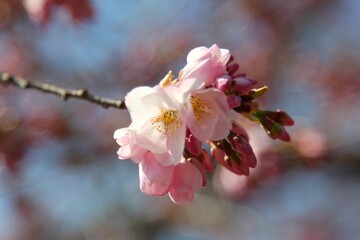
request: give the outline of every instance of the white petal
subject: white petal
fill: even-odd
[[[229,60],[231,56],[230,51],[227,49],[220,49],[221,51],[221,61],[225,66]]]
[[[148,110],[147,106],[143,104],[142,100],[141,102],[142,97],[146,96],[153,92],[153,89],[149,87],[137,87],[128,93],[125,98],[125,103],[130,114],[132,120],[135,126],[140,125],[150,117],[152,112]]]
[[[138,129],[136,137],[136,143],[140,146],[147,149],[152,152],[157,153],[162,153],[167,152],[167,148],[166,139],[167,137],[165,133],[159,132],[153,124],[151,119],[147,121]]]
[[[181,160],[184,149],[185,142],[186,128],[184,124],[181,124],[178,129],[177,129],[173,132],[168,133],[167,146],[169,150],[169,152],[173,159],[173,163],[174,165],[178,164]]]

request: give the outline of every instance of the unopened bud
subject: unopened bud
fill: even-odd
[[[232,80],[230,76],[228,75],[225,75],[221,76],[215,79],[215,87],[219,89],[220,91],[224,92],[230,89],[232,85]]]
[[[241,97],[239,96],[234,95],[230,95],[228,96],[227,97],[227,102],[229,106],[230,109],[232,109],[240,106],[241,102]]]
[[[236,135],[245,137],[248,141],[249,137],[245,129],[240,125],[236,123],[233,123],[231,131],[233,134],[237,134]]]
[[[275,139],[279,139],[283,141],[289,142],[290,141],[290,137],[289,135],[281,124],[267,117],[261,117],[260,120],[261,123],[266,130],[267,134],[272,138]]]
[[[272,111],[261,111],[261,113],[262,115],[271,119],[279,123],[284,126],[292,126],[294,123],[293,119],[285,112],[281,110],[277,110],[276,112]]]
[[[244,77],[238,77],[233,79],[234,85],[234,89],[241,93],[245,93],[249,92],[252,88],[257,82],[254,80]]]
[[[254,168],[255,167],[257,163],[255,155],[251,146],[246,138],[242,136],[234,136],[230,138],[230,141],[235,151],[241,156],[241,160],[248,166],[252,168]]]
[[[276,112],[277,114],[277,118],[276,120],[284,126],[290,126],[294,125],[294,120],[285,112],[281,110],[277,110]]]
[[[211,148],[211,153],[215,160],[220,164],[225,167],[232,172],[239,175],[243,175],[248,176],[249,174],[249,167],[247,163],[248,161],[243,159],[243,157],[236,152],[231,146],[229,142],[226,140],[224,140],[216,142],[221,144],[217,146],[219,144],[213,144]]]
[[[238,64],[234,63],[232,64],[231,65],[227,67],[227,71],[230,76],[232,75],[238,70],[239,66]]]

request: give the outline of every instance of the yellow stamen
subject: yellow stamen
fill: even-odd
[[[161,80],[159,85],[163,88],[164,88],[171,84],[172,80],[173,82],[174,75],[173,75],[171,70],[170,70],[165,77]]]
[[[192,105],[196,121],[199,122],[204,115],[210,115],[211,111],[211,106],[206,102],[199,98],[198,96],[194,95],[192,97],[191,95],[191,100],[190,100]]]
[[[162,133],[167,134],[170,130],[170,132],[174,132],[181,124],[180,118],[177,111],[173,110],[164,110],[157,116],[153,119],[152,124],[155,125],[156,125],[156,130]]]

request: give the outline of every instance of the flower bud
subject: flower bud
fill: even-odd
[[[252,88],[257,82],[254,80],[244,77],[238,77],[233,79],[234,85],[234,89],[241,93],[245,93],[249,92]]]
[[[228,75],[222,75],[224,76],[217,77],[215,80],[215,87],[219,89],[220,91],[224,92],[230,89],[232,85],[232,80],[230,76]]]
[[[285,112],[281,110],[278,110],[276,111],[277,115],[277,119],[276,117],[277,122],[281,123],[284,126],[290,126],[294,125],[294,120]]]
[[[220,141],[222,142],[216,142],[221,144],[212,145],[211,149],[211,153],[215,160],[220,164],[225,167],[232,172],[239,175],[243,175],[248,176],[250,172],[249,170],[249,166],[247,165],[247,161],[244,161],[240,155],[234,150],[233,150],[228,142],[224,140]]]
[[[240,135],[246,139],[249,140],[249,137],[246,131],[242,126],[235,122],[232,127],[231,132],[237,135]]]
[[[288,142],[290,141],[290,137],[289,135],[284,128],[280,123],[276,122],[268,117],[261,117],[260,120],[261,123],[266,130],[267,134],[272,138],[275,139],[279,139],[283,141]]]
[[[279,123],[284,126],[292,126],[294,123],[293,119],[285,112],[281,110],[277,110],[276,112],[272,111],[262,111],[262,114],[267,117]]]
[[[234,63],[229,66],[227,66],[227,71],[230,76],[231,76],[238,70],[239,66],[238,64]]]
[[[227,102],[229,106],[230,109],[232,109],[240,106],[241,102],[241,97],[239,96],[234,95],[230,95],[228,96],[227,97]]]
[[[246,138],[242,136],[236,135],[231,137],[230,136],[230,141],[234,149],[241,157],[241,159],[247,166],[252,168],[256,167],[257,163],[257,161],[255,155],[251,146]]]

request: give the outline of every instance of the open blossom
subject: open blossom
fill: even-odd
[[[143,193],[153,196],[160,196],[168,194],[172,201],[178,204],[185,204],[193,201],[195,191],[206,185],[206,173],[214,170],[213,159],[237,175],[249,176],[249,168],[256,167],[256,158],[250,144],[247,134],[243,128],[235,122],[237,116],[242,114],[251,120],[260,123],[265,129],[270,137],[288,140],[283,137],[287,134],[283,126],[293,125],[293,120],[283,111],[272,112],[259,110],[258,105],[252,101],[263,94],[267,88],[251,89],[256,82],[245,77],[243,73],[237,74],[239,65],[234,62],[228,50],[220,49],[216,44],[209,48],[201,47],[193,49],[187,56],[187,64],[179,73],[176,79],[171,71],[154,87],[138,87],[129,92],[125,98],[125,103],[130,113],[132,122],[129,127],[115,130],[114,137],[120,146],[118,153],[119,159],[131,159],[139,165],[140,188]],[[208,144],[213,160],[211,160],[208,153],[203,149],[203,144]]]
[[[172,160],[166,164],[175,164],[179,163],[184,149],[186,128],[181,117],[179,106],[168,96],[162,88],[158,87],[151,88],[149,87],[139,87],[132,90],[125,98],[125,102],[129,110],[132,121],[131,127],[136,130],[135,138],[136,144],[154,153],[169,153]]]
[[[163,154],[157,154],[152,152],[137,145],[133,130],[129,128],[118,129],[114,134],[114,137],[121,146],[118,153],[120,159],[128,158],[132,158],[134,162],[139,163],[139,168],[140,190],[147,195],[156,196],[161,196],[168,193],[170,197],[175,203],[182,204],[193,202],[194,190],[201,188],[204,185],[205,177],[195,165],[182,158],[180,163],[176,165],[163,166],[161,163],[166,161],[165,159],[170,157],[167,153]]]
[[[226,65],[230,58],[230,54],[229,50],[225,49],[221,49],[215,44],[209,48],[203,47],[199,47],[191,50],[187,57],[187,64],[181,71],[179,75],[179,81],[190,81],[196,86],[192,88],[195,90],[200,89],[213,84],[216,78],[221,76],[227,74]]]
[[[232,126],[228,116],[230,110],[226,101],[226,97],[222,92],[218,90],[213,88],[197,91],[192,92],[189,97],[187,103],[185,113],[185,121],[187,125],[190,130],[198,139],[203,141],[208,139],[213,140],[219,140],[224,138],[228,135],[230,127]]]
[[[201,172],[191,163],[183,159],[180,163],[175,166],[165,167],[157,163],[149,152],[139,166],[140,187],[141,191],[149,195],[156,196],[163,195],[168,193],[173,202],[180,204],[189,203],[193,201],[194,191],[202,187],[204,181]]]

